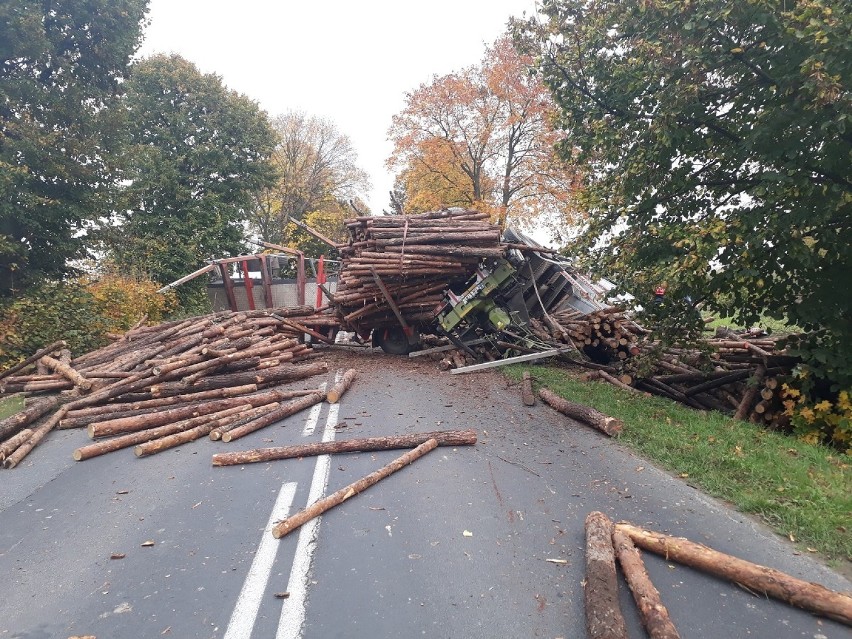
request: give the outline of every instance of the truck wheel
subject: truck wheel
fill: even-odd
[[[401,327],[388,327],[375,330],[375,342],[385,353],[399,355],[407,355],[413,348],[408,337],[404,332]]]

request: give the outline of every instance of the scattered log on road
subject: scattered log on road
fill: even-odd
[[[639,547],[665,557],[669,561],[675,561],[737,583],[755,592],[781,600],[803,609],[834,619],[848,625],[852,625],[852,597],[828,589],[821,585],[801,580],[774,569],[753,563],[712,549],[703,545],[681,538],[677,538],[624,523],[618,523],[615,528],[624,533]]]
[[[610,436],[616,436],[622,432],[623,424],[620,420],[606,415],[593,408],[566,400],[546,388],[541,388],[539,392],[539,397],[556,410],[565,415],[592,427]]]
[[[55,408],[59,406],[61,399],[57,396],[41,398],[31,402],[21,411],[1,421],[0,422],[0,440],[5,438],[15,433],[19,430],[31,424]]]
[[[221,438],[225,443],[233,441],[292,415],[323,401],[325,395],[322,391],[318,391],[311,394],[290,401],[280,406],[276,409],[256,419],[223,433]]]
[[[416,460],[437,447],[438,441],[434,438],[427,441],[401,456],[389,464],[376,471],[322,499],[315,502],[307,508],[280,522],[273,527],[272,533],[275,538],[281,538],[307,522],[348,499],[372,486],[382,479],[397,471]]]
[[[0,446],[0,462],[10,455],[33,434],[33,429],[25,428],[5,441]]]
[[[650,580],[640,553],[631,540],[622,530],[615,528],[612,533],[612,540],[620,566],[637,605],[642,623],[651,639],[680,639],[680,636],[670,618],[667,610],[662,602],[658,591]]]
[[[523,371],[522,386],[522,400],[524,405],[529,406],[533,406],[535,403],[535,397],[532,386],[532,379],[529,371]]]
[[[462,431],[441,431],[418,434],[369,438],[363,438],[340,441],[321,442],[290,446],[262,448],[246,451],[239,451],[214,454],[212,460],[214,466],[238,465],[248,463],[261,462],[330,454],[413,448],[431,439],[435,439],[439,446],[475,445],[477,438],[476,431],[471,429]]]
[[[357,369],[348,369],[344,374],[340,381],[337,383],[327,392],[326,399],[329,403],[337,403],[345,392],[351,385],[357,374]]]
[[[43,424],[34,429],[32,435],[25,441],[10,455],[3,460],[3,468],[10,469],[16,466],[37,446],[58,423],[66,411],[66,407],[62,406]]]
[[[589,639],[627,639],[627,629],[619,604],[615,557],[612,540],[613,523],[605,514],[596,511],[589,513],[585,520],[586,542],[586,574],[584,591],[586,624]]]

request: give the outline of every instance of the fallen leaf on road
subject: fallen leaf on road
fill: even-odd
[[[465,530],[463,532],[463,536],[468,537],[473,537],[473,533],[471,531]]]
[[[151,547],[155,545],[155,542],[151,540],[149,540],[144,542],[140,545],[143,547]]]
[[[375,511],[379,511],[386,510],[384,507],[372,506],[370,506],[369,509]]]
[[[558,559],[548,558],[544,561],[556,564],[569,564],[568,560],[562,559]]]
[[[124,495],[129,493],[129,490],[124,489],[116,492],[116,494],[120,495]]]
[[[194,509],[197,508],[199,506],[204,502],[200,501],[199,501],[190,508]]]
[[[278,592],[274,594],[275,598],[282,599],[284,599],[289,598],[290,594],[289,592]]]
[[[115,560],[122,559],[126,557],[126,553],[113,553],[110,555],[110,559]]]

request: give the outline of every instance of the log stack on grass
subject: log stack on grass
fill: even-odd
[[[95,443],[77,449],[74,458],[80,460],[135,445],[138,456],[147,455],[215,433],[228,442],[322,401],[326,394],[318,388],[302,388],[304,380],[328,372],[325,361],[308,361],[316,353],[302,341],[304,323],[317,315],[312,307],[302,306],[269,310],[219,313],[132,329],[108,345],[64,362],[59,354],[67,346],[62,342],[50,346],[0,378],[1,393],[19,393],[27,397],[26,408],[0,422],[0,454],[5,468],[13,468],[54,429],[84,428]],[[32,370],[40,362],[54,372],[46,374]]]

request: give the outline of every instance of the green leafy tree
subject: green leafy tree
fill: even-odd
[[[515,24],[518,39],[538,54],[542,71],[561,113],[561,125],[570,132],[570,144],[561,148],[562,155],[580,161],[585,169],[585,197],[591,220],[578,246],[605,272],[622,275],[628,288],[641,296],[667,280],[669,297],[691,294],[746,323],[756,321],[762,312],[812,331],[805,354],[817,373],[843,385],[852,381],[852,248],[852,4],[844,0],[741,0],[647,0],[632,2],[605,2],[601,0],[545,0],[541,20]],[[720,301],[724,295],[732,302],[727,308]]]
[[[100,193],[109,182],[113,124],[109,109],[126,76],[130,58],[138,47],[148,0],[57,0],[50,2],[0,2],[0,295],[8,295],[39,275],[56,276],[67,272],[70,259],[81,257],[85,253],[83,229],[99,206]]]
[[[256,192],[274,183],[274,170],[268,161],[276,140],[265,113],[250,99],[224,87],[219,76],[201,73],[192,63],[176,55],[159,55],[136,63],[123,102],[128,136],[123,164],[123,183],[114,200],[118,213],[105,230],[108,247],[118,266],[168,283],[202,266],[207,259],[244,251],[244,226]],[[184,304],[195,289],[191,286],[179,289]]]

